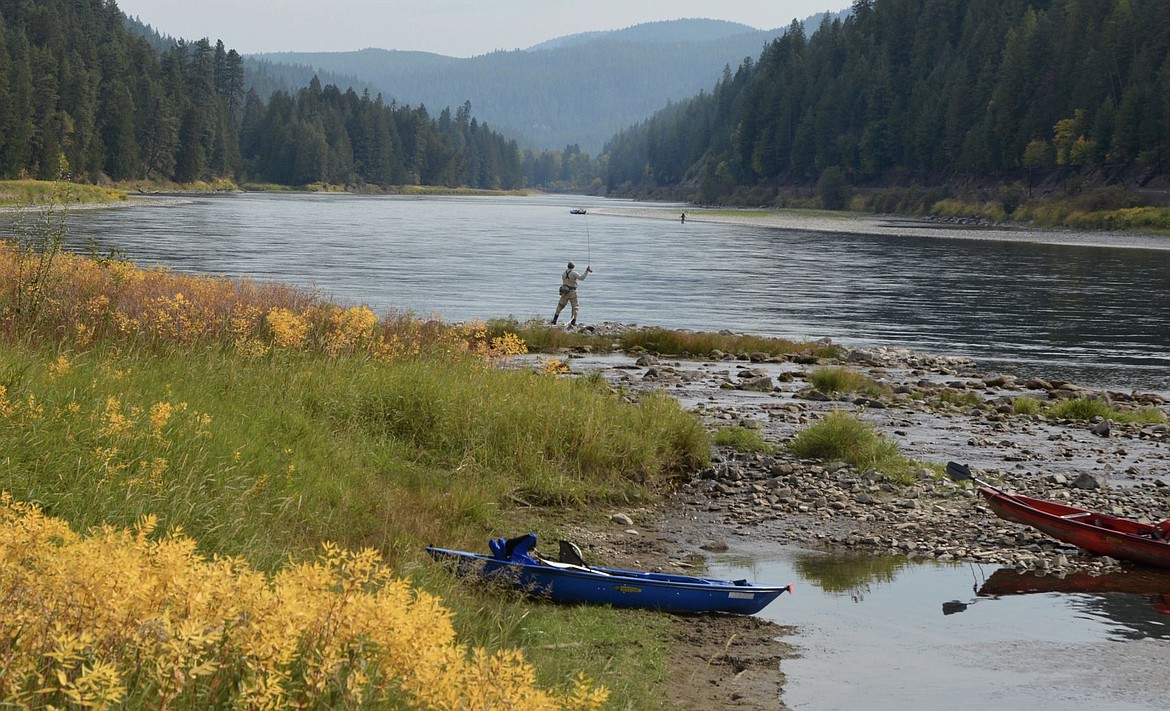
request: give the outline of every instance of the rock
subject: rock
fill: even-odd
[[[636,366],[645,367],[658,365],[659,361],[656,356],[650,354],[646,354],[639,357],[635,362]]]
[[[720,553],[727,552],[729,548],[728,544],[720,538],[715,540],[709,541],[704,543],[699,546],[701,549],[709,552]]]
[[[623,526],[629,526],[633,525],[632,519],[627,515],[623,513],[616,513],[609,518],[613,522]]]
[[[1103,476],[1088,472],[1083,472],[1072,484],[1072,488],[1090,490],[1107,488],[1107,484]]]
[[[1103,420],[1090,427],[1090,432],[1095,435],[1104,437],[1108,437],[1111,435],[1112,423],[1108,420]]]
[[[744,390],[760,392],[770,392],[775,389],[775,385],[771,377],[767,376],[744,379],[741,383],[739,387]]]

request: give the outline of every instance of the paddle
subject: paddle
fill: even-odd
[[[1015,498],[1014,496],[974,476],[968,466],[953,461],[949,461],[946,466],[947,473],[953,480],[960,481],[972,481],[979,485],[990,489],[1004,496],[1011,498]]]

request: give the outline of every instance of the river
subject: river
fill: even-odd
[[[380,313],[392,309],[459,322],[509,316],[521,319],[552,316],[560,273],[569,259],[596,270],[581,286],[582,324],[607,321],[699,330],[728,330],[795,339],[829,338],[850,346],[898,346],[929,353],[971,356],[987,369],[1061,379],[1110,389],[1170,391],[1170,239],[1060,232],[986,231],[871,218],[834,223],[830,218],[803,215],[790,220],[738,223],[689,208],[685,224],[676,219],[682,207],[568,196],[496,197],[376,196],[252,193],[194,198],[135,198],[130,209],[76,210],[67,215],[69,243],[80,250],[93,242],[144,265],[164,265],[180,272],[250,277],[304,285],[345,303],[366,303]],[[587,215],[571,215],[569,209],[587,204]]]

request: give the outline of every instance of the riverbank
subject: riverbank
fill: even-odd
[[[1170,417],[1166,394],[1100,391],[1036,378],[1022,380],[978,371],[970,360],[922,355],[902,350],[842,351],[840,358],[809,363],[782,356],[753,359],[746,354],[715,359],[689,360],[630,355],[596,355],[583,349],[562,354],[575,375],[598,373],[614,386],[636,392],[664,391],[701,416],[709,429],[746,426],[776,448],[770,455],[720,449],[712,466],[698,473],[657,507],[622,512],[630,522],[573,530],[589,561],[616,561],[664,570],[688,570],[714,551],[734,553],[779,546],[949,562],[972,562],[1061,577],[1075,572],[1099,575],[1124,568],[1117,561],[1089,556],[1028,529],[996,518],[969,486],[956,484],[925,466],[914,483],[904,484],[839,463],[798,460],[781,449],[796,433],[827,412],[843,409],[866,421],[914,460],[940,465],[950,460],[970,464],[979,476],[1011,490],[1155,522],[1170,513],[1170,428],[1166,425],[1051,419],[1035,414],[1017,414],[1006,404],[1016,398],[1056,401],[1071,398],[1101,398],[1120,408],[1150,408]],[[793,626],[785,628],[737,618],[704,619],[697,635],[694,620],[679,619],[671,697],[676,708],[775,708],[784,684],[784,661],[799,643],[799,589],[795,599],[776,601]],[[824,395],[809,386],[809,372],[824,365],[852,369],[888,387],[889,396]]]
[[[679,222],[682,230],[689,224],[713,223],[823,234],[858,234],[880,236],[912,236],[929,238],[1019,242],[1074,246],[1099,246],[1144,249],[1170,250],[1170,238],[1164,235],[1134,231],[1097,231],[1037,228],[1018,225],[965,223],[961,221],[948,222],[889,215],[819,210],[710,209],[676,205],[668,207],[603,205],[588,207],[589,216],[652,219]]]

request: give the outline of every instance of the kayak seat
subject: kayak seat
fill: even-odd
[[[509,539],[499,538],[489,540],[489,547],[493,558],[505,561],[532,565],[536,565],[537,561],[530,555],[536,544],[537,538],[535,534],[531,533]]]
[[[567,540],[559,540],[559,548],[558,561],[564,563],[568,563],[580,566],[586,566],[582,553],[577,545]]]

